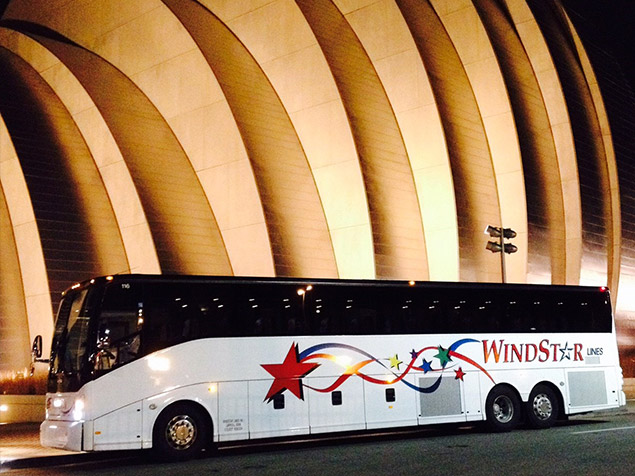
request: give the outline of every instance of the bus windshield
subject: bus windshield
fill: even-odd
[[[82,384],[81,374],[85,371],[85,366],[90,318],[87,303],[88,288],[68,293],[61,302],[57,318],[52,348],[50,372],[48,386],[50,392],[57,392],[76,391]]]
[[[48,386],[49,392],[76,392],[82,385],[139,356],[140,332],[143,321],[142,303],[138,293],[139,288],[125,284],[121,286],[117,285],[102,287],[90,285],[86,287],[73,290],[66,294],[61,303],[57,318],[51,357],[51,363]]]

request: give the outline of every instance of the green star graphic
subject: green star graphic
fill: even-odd
[[[441,366],[444,368],[447,364],[449,362],[453,359],[449,356],[449,349],[445,349],[441,346],[438,346],[438,350],[439,352],[434,357],[438,358],[440,361]]]

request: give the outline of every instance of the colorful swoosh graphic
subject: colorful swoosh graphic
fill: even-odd
[[[298,398],[303,399],[303,388],[325,393],[332,392],[354,375],[370,383],[380,385],[390,385],[401,382],[416,391],[423,393],[431,393],[437,390],[440,385],[444,371],[455,368],[457,360],[463,361],[482,372],[493,382],[492,377],[481,365],[457,350],[465,344],[481,342],[474,339],[462,339],[453,343],[447,349],[440,346],[432,346],[410,351],[410,360],[406,362],[400,361],[397,354],[387,358],[378,358],[357,347],[340,343],[325,343],[312,346],[300,352],[297,344],[293,343],[282,364],[260,364],[275,379],[265,397],[265,401],[270,401],[276,395],[288,390]],[[301,383],[303,378],[325,362],[330,361],[342,367],[342,373],[323,389]],[[437,378],[428,386],[418,386],[405,379],[408,374],[417,372],[438,374]],[[465,373],[460,365],[455,371],[455,379],[463,380]],[[390,374],[389,378],[379,379],[370,375],[371,371],[374,375],[378,373]],[[337,350],[346,352],[339,355]]]

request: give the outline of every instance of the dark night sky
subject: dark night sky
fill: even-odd
[[[562,0],[575,23],[575,12],[596,30],[598,38],[606,49],[616,58],[620,65],[626,79],[629,83],[633,92],[635,93],[635,0]]]

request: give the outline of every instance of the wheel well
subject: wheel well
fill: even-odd
[[[517,389],[512,385],[508,383],[499,383],[492,387],[489,391],[486,397],[485,402],[489,399],[491,394],[495,391],[504,388],[511,390],[515,395],[520,403],[521,408],[519,409],[521,413],[521,417],[525,416],[524,415],[523,401]]]
[[[488,397],[489,399],[490,394],[495,390],[502,388],[507,388],[514,392],[520,402],[522,402],[523,401],[518,391],[513,385],[506,383],[499,383],[492,387],[488,393],[487,399]]]
[[[205,422],[208,426],[210,431],[210,443],[213,443],[214,437],[214,432],[213,421],[208,411],[204,406],[197,402],[192,400],[178,400],[171,403],[163,409],[161,411],[157,416],[155,420],[153,425],[152,432],[153,441],[154,443],[156,429],[156,425],[162,415],[168,411],[176,406],[182,405],[192,407],[197,409],[205,418]]]
[[[553,391],[556,396],[558,400],[558,406],[559,404],[557,419],[561,419],[565,414],[564,399],[562,393],[558,387],[553,383],[549,381],[543,381],[536,383],[532,389],[532,393],[537,386],[542,385],[548,387]]]

